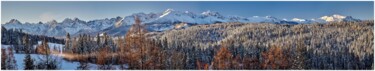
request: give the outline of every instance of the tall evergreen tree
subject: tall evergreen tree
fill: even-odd
[[[71,43],[71,38],[69,33],[66,34],[65,43],[65,50],[71,50],[71,46],[70,41]]]
[[[23,61],[24,61],[24,66],[25,68],[23,69],[28,70],[33,70],[35,66],[34,65],[34,60],[32,59],[30,54],[33,49],[30,45],[30,40],[28,35],[25,35],[23,38],[23,44],[26,49],[25,51],[26,55]]]
[[[25,63],[24,64],[24,68],[25,66],[24,70],[33,70],[35,68],[34,64],[34,60],[32,59],[30,54],[26,54],[24,61]]]

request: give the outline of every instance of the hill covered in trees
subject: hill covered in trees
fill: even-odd
[[[256,23],[230,23],[207,25],[192,26],[186,29],[178,30],[173,30],[160,33],[155,33],[151,35],[156,35],[155,39],[161,40],[161,42],[165,42],[163,47],[181,49],[202,49],[202,54],[197,55],[198,59],[207,63],[212,63],[215,58],[215,55],[219,54],[217,50],[225,46],[231,52],[232,58],[240,57],[240,61],[246,60],[246,58],[254,58],[260,64],[249,64],[252,65],[261,65],[258,69],[280,69],[278,68],[285,69],[371,69],[373,66],[373,25],[373,21],[363,21],[361,22],[333,22],[326,24],[321,24],[317,23],[313,24],[304,24],[294,25],[284,24],[282,25],[278,24]],[[235,68],[226,68],[230,70]],[[190,53],[194,55],[194,52]],[[241,63],[245,62],[238,62]]]

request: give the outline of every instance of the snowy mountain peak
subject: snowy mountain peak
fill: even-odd
[[[76,18],[74,18],[74,21],[82,21],[80,19]]]
[[[73,20],[69,18],[65,18],[62,22],[63,23],[68,23],[73,22]]]
[[[192,13],[189,11],[185,11],[185,13]]]
[[[170,9],[167,9],[163,12],[165,13],[175,11],[174,9],[168,8]]]
[[[51,24],[55,24],[59,23],[55,20],[51,20],[53,21],[49,21],[46,23]]]
[[[122,22],[124,18],[123,18],[119,16],[115,18],[115,25],[114,23],[115,27],[118,27],[122,25]]]
[[[291,21],[299,23],[304,23],[305,24],[309,23],[318,22],[314,19],[309,19],[311,20],[307,19],[295,18],[294,18],[289,21]]]
[[[77,18],[66,18],[61,22],[57,23],[55,19],[46,23],[49,25],[46,25],[41,22],[38,24],[23,24],[18,21],[19,20],[13,19],[7,23],[17,23],[15,24],[6,24],[2,25],[6,28],[26,29],[28,30],[24,32],[31,33],[40,35],[55,36],[64,36],[67,32],[73,35],[86,34],[94,34],[106,32],[110,35],[121,35],[125,34],[131,25],[135,23],[134,16],[137,16],[142,23],[140,24],[145,24],[146,29],[150,31],[160,31],[169,30],[174,28],[177,29],[183,27],[187,27],[191,25],[207,24],[222,23],[230,22],[253,23],[263,23],[286,24],[306,24],[318,22],[319,23],[326,23],[332,21],[360,21],[359,19],[355,19],[350,16],[345,16],[337,14],[334,14],[330,16],[325,16],[318,18],[308,19],[294,18],[289,20],[285,19],[279,19],[275,17],[271,16],[262,16],[244,17],[233,15],[228,16],[222,15],[218,12],[210,11],[210,10],[200,13],[202,14],[197,14],[192,12],[186,11],[176,11],[172,9],[168,9],[164,11],[156,13],[135,13],[129,16],[122,17],[118,16],[113,18],[99,19],[97,20],[83,21]],[[186,24],[179,24],[184,23]]]
[[[10,21],[5,24],[21,24],[21,22],[16,19],[11,19]]]
[[[253,16],[251,17],[257,18],[260,16]]]
[[[38,24],[43,24],[43,22],[39,21]]]
[[[221,14],[217,12],[208,10],[209,11],[202,12],[202,15],[209,16],[221,16]]]
[[[346,17],[346,16],[341,15],[337,14],[333,14],[334,19],[335,18],[339,18],[342,19]]]
[[[117,15],[116,19],[124,19],[122,17],[118,16]]]
[[[265,16],[265,18],[274,19],[278,19],[276,17],[270,16]]]
[[[72,19],[68,18],[65,18],[62,23],[85,23],[85,21],[83,21],[77,18]]]
[[[160,17],[160,18],[170,14],[170,13],[174,11],[173,9],[168,9],[164,11]]]
[[[335,22],[348,21],[359,21],[359,19],[355,19],[350,16],[345,16],[337,14],[333,14],[332,16],[324,16],[318,19],[321,19],[325,21],[326,22]]]
[[[302,22],[306,21],[306,19],[294,18],[292,19],[291,20],[291,21]]]

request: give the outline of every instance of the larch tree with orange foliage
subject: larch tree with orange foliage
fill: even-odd
[[[238,53],[232,61],[231,69],[232,68],[236,70],[244,69],[243,68],[243,62],[241,57]]]
[[[109,46],[105,46],[107,47],[101,48],[101,49],[96,57],[97,58],[96,62],[98,65],[98,69],[105,70],[109,70],[114,69],[110,63],[107,61],[112,59],[109,59],[111,55],[107,54],[109,53]]]
[[[288,64],[288,58],[286,54],[284,54],[282,48],[275,45],[272,45],[270,49],[267,51],[261,53],[261,54],[263,58],[262,64],[261,65],[263,69],[287,69],[289,65],[288,66],[289,62]]]
[[[143,62],[142,59],[142,55],[143,51],[142,48],[144,45],[142,44],[144,40],[145,36],[143,35],[148,31],[141,29],[144,27],[141,25],[141,21],[135,15],[135,22],[129,30],[125,36],[125,46],[120,48],[124,53],[124,55],[125,55],[123,59],[124,59],[127,61],[125,62],[129,64],[129,69],[141,69],[142,67]]]
[[[159,56],[160,56],[160,47],[153,43],[151,40],[147,39],[146,35],[147,31],[141,23],[140,19],[136,16],[135,17],[135,22],[129,30],[125,36],[125,42],[124,46],[120,48],[122,52],[123,52],[125,56],[122,58],[126,60],[125,62],[129,64],[129,69],[161,69],[162,63]]]
[[[233,58],[232,53],[227,49],[229,48],[227,48],[225,43],[222,43],[221,47],[220,49],[214,57],[213,66],[214,69],[224,70],[225,69],[232,69],[231,67]]]
[[[199,60],[198,59],[196,63],[197,65],[197,69],[200,70],[208,70],[209,68],[209,64],[208,63],[204,63]]]
[[[259,58],[258,58],[255,56],[245,56],[243,59],[243,69],[260,69],[260,62]]]

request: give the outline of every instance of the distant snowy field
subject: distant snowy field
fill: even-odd
[[[77,69],[78,65],[79,67],[79,62],[75,62],[67,61],[62,58],[57,56],[52,56],[56,58],[57,58],[59,62],[60,63],[57,63],[61,65],[58,65],[61,70],[73,70]],[[27,54],[14,54],[15,59],[16,61],[17,67],[19,70],[23,70],[24,68],[24,61],[23,61],[26,55]],[[35,65],[40,59],[45,55],[35,54],[31,54],[31,57],[35,60],[34,63]],[[49,43],[48,44],[51,49],[53,49],[55,47],[59,49],[63,49],[62,48],[64,45],[63,44]],[[95,70],[97,70],[97,65],[95,64],[90,63],[88,64],[90,68],[90,69]],[[1,45],[1,48],[8,48],[12,45]],[[114,65],[114,68],[119,69],[120,67],[118,65]],[[41,40],[40,42],[39,40],[38,45],[42,43],[41,42]],[[34,45],[35,48],[37,45]]]

